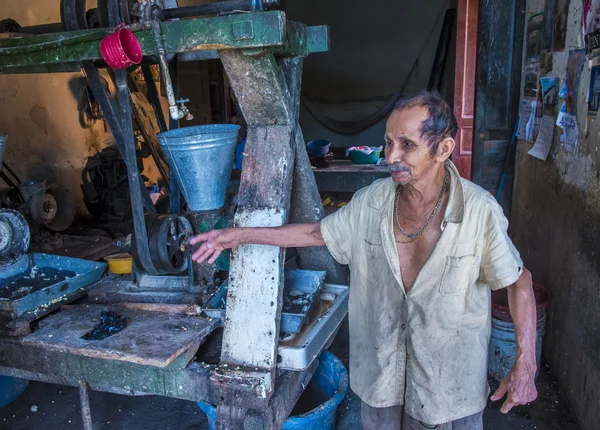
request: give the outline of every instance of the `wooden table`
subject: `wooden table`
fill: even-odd
[[[354,164],[348,160],[331,160],[329,168],[321,168],[313,169],[318,188],[320,192],[346,192],[353,193],[370,184],[378,179],[389,177],[388,166],[379,166],[372,164]]]

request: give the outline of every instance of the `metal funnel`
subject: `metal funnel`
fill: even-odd
[[[199,126],[185,127],[164,132],[157,135],[170,164],[170,171],[175,175],[185,200],[190,211],[208,211],[218,209],[224,206],[227,187],[233,165],[235,148],[240,126],[232,124],[212,124]]]

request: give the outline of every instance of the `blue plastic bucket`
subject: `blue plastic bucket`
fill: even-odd
[[[330,352],[323,352],[319,358],[319,364],[303,396],[308,393],[318,393],[323,402],[313,409],[301,415],[290,416],[285,422],[282,428],[284,430],[335,430],[335,421],[337,408],[348,392],[348,373],[342,362]],[[209,430],[215,430],[216,414],[216,408],[212,405],[198,401],[198,406],[206,413],[209,423]]]
[[[231,174],[234,160],[234,153],[240,126],[233,124],[212,124],[206,125],[180,128],[157,134],[157,136],[169,162],[171,172],[175,175],[189,210],[194,211],[205,211],[219,209],[224,205],[228,182]]]
[[[5,406],[13,401],[21,395],[25,390],[29,384],[29,380],[4,376],[0,376],[0,408]]]
[[[488,375],[497,381],[501,381],[512,368],[516,358],[516,338],[514,325],[512,322],[502,321],[492,317],[492,329],[489,347],[488,358]],[[536,376],[538,375],[541,362],[542,346],[542,341],[545,331],[546,313],[537,321],[536,352],[537,371]]]

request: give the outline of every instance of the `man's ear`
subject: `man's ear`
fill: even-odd
[[[436,156],[438,161],[442,162],[450,157],[455,147],[456,143],[453,138],[447,137],[440,142]]]

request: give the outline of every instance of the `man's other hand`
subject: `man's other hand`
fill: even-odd
[[[501,399],[508,393],[507,398],[501,408],[501,413],[507,413],[515,406],[527,404],[535,400],[538,395],[535,384],[536,362],[522,362],[518,359],[513,367],[502,381],[499,387],[491,397],[491,401],[497,401]]]

